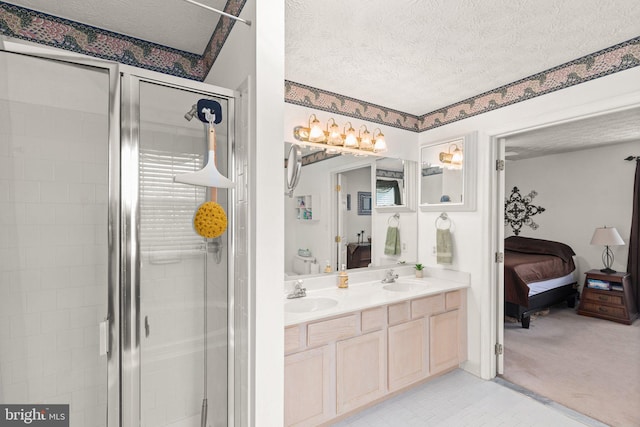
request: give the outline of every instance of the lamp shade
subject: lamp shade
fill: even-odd
[[[607,246],[625,245],[623,240],[618,232],[614,226],[609,228],[605,226],[606,227],[600,228],[596,228],[592,238],[590,244],[594,245]]]

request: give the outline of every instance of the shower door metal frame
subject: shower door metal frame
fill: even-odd
[[[235,142],[235,100],[238,96],[237,92],[203,83],[189,81],[142,70],[127,66],[121,66],[122,105],[121,116],[121,140],[122,208],[121,212],[122,236],[122,298],[121,357],[122,427],[139,427],[141,419],[141,357],[140,278],[140,254],[139,167],[140,129],[140,83],[149,83],[202,95],[225,99],[228,103],[227,115],[228,175],[233,176],[235,172],[234,146]],[[227,426],[234,426],[234,370],[235,348],[233,343],[234,313],[234,260],[232,255],[234,250],[234,196],[232,192],[229,197],[228,215],[231,219],[227,234],[228,259],[227,268],[227,391]]]
[[[82,65],[107,71],[109,80],[108,133],[108,156],[109,166],[108,189],[108,241],[107,318],[108,322],[107,387],[107,427],[138,427],[140,423],[140,336],[139,299],[140,293],[139,270],[138,152],[139,148],[139,85],[142,81],[228,100],[227,172],[229,176],[235,176],[235,102],[240,96],[239,92],[204,83],[184,79],[21,40],[13,39],[0,34],[0,51],[71,64]],[[235,192],[231,192],[228,198],[230,225],[227,232],[228,252],[227,342],[227,425],[233,427],[235,415],[235,358],[234,329],[235,325],[234,294],[234,254]]]
[[[108,323],[108,334],[106,338],[107,360],[107,409],[106,418],[108,427],[120,427],[121,423],[120,364],[120,268],[121,255],[120,236],[120,123],[121,93],[119,64],[49,47],[43,47],[26,41],[17,41],[0,35],[0,51],[74,65],[79,65],[104,70],[108,73],[109,86],[108,91],[108,222],[108,241],[107,313],[105,319]]]

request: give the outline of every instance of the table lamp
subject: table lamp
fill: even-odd
[[[616,271],[611,268],[614,258],[613,252],[611,251],[610,246],[624,245],[624,242],[615,227],[608,227],[610,228],[605,227],[596,229],[591,240],[591,245],[596,245],[605,246],[602,256],[602,260],[605,268],[600,270],[601,272],[609,274],[616,273]]]

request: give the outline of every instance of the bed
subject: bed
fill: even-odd
[[[575,279],[575,264],[573,258],[575,254],[571,247],[559,242],[515,236],[505,238],[504,277],[505,315],[517,318],[521,323],[523,328],[529,329],[531,314],[562,302],[566,301],[569,307],[574,308],[577,295],[577,283]]]

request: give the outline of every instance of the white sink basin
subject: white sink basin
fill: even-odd
[[[425,284],[420,283],[400,282],[389,284],[383,286],[383,289],[396,292],[404,292],[421,290],[425,289]]]
[[[325,297],[302,297],[304,298],[295,299],[285,303],[285,311],[292,313],[304,313],[325,310],[333,307],[337,305],[338,301],[334,299]]]

